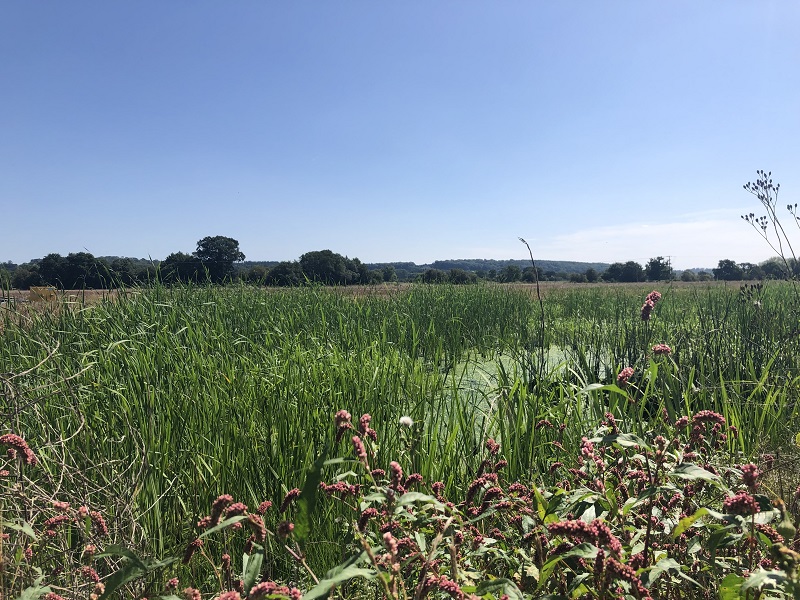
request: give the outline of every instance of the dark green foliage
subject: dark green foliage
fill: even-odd
[[[232,238],[224,236],[208,236],[198,241],[194,256],[199,259],[207,274],[209,280],[213,283],[220,283],[234,275],[234,263],[245,260],[245,255],[239,250],[239,242]]]
[[[369,272],[367,267],[357,259],[350,259],[327,249],[326,250],[307,252],[300,257],[299,263],[303,273],[310,281],[322,283],[328,285],[344,285],[369,282]]]
[[[447,273],[441,270],[432,268],[427,270],[422,274],[421,281],[428,284],[443,283],[447,281]]]
[[[729,281],[739,281],[743,279],[744,271],[740,266],[730,259],[724,259],[719,261],[717,268],[713,269],[714,278],[718,280]]]
[[[296,261],[285,261],[278,264],[268,271],[265,284],[275,286],[292,287],[302,285],[306,281],[300,264]]]
[[[613,282],[627,282],[625,283],[641,282],[645,280],[645,274],[644,270],[640,264],[634,261],[629,261],[625,263],[614,263],[605,270],[601,276],[604,281]]]
[[[202,263],[197,257],[181,252],[171,253],[164,261],[159,264],[161,278],[165,283],[186,282],[197,282],[205,279],[205,274]]]
[[[670,281],[673,277],[673,271],[669,261],[664,259],[661,255],[650,259],[644,269],[646,278],[649,281]]]

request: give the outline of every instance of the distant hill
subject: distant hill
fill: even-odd
[[[512,264],[522,269],[531,266],[530,260],[509,259],[505,260],[483,259],[451,259],[447,260],[438,260],[428,264],[418,264],[406,261],[373,263],[365,263],[369,270],[379,270],[389,266],[393,267],[401,279],[423,273],[429,269],[436,269],[444,271],[455,269],[478,273],[486,273],[493,270],[497,272]],[[536,266],[544,272],[567,273],[565,274],[582,273],[591,268],[600,273],[608,269],[609,263],[544,260],[536,260]],[[254,266],[262,266],[270,269],[279,263],[276,261],[244,261],[235,265],[238,270],[247,270]]]
[[[451,259],[447,260],[437,260],[432,263],[419,265],[413,262],[368,263],[367,266],[371,269],[381,269],[387,266],[392,266],[399,272],[404,271],[412,274],[423,273],[429,269],[435,269],[446,271],[453,269],[459,269],[470,272],[481,273],[492,271],[499,271],[510,265],[518,266],[521,270],[531,266],[530,260],[509,259],[505,260],[483,259]],[[607,269],[609,264],[605,263],[543,260],[536,260],[536,266],[544,272],[569,273],[583,273],[591,267],[599,273]]]
[[[435,261],[429,265],[425,265],[425,268],[434,268],[442,270],[459,269],[476,272],[494,270],[498,271],[510,265],[514,265],[523,269],[531,266],[531,261],[526,259],[520,260],[515,259],[503,260],[479,259],[458,259],[452,260]],[[536,266],[544,272],[550,271],[568,273],[584,273],[587,269],[592,268],[598,272],[608,269],[609,263],[595,263],[568,261],[536,260]]]

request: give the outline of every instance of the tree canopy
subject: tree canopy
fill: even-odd
[[[224,236],[207,236],[198,241],[194,256],[199,259],[211,282],[218,283],[233,277],[234,273],[234,263],[244,261],[245,255],[239,250],[239,242],[232,238]]]

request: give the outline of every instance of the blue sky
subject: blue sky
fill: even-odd
[[[466,258],[526,258],[519,235],[530,241],[537,259],[615,262],[671,255],[675,267],[715,266],[720,258],[759,262],[773,253],[739,217],[744,211],[760,213],[757,201],[741,188],[762,167],[782,183],[781,204],[800,202],[800,2],[512,1],[298,2],[256,1],[9,1],[0,5],[0,260],[26,261],[53,252],[162,258],[174,251],[191,252],[204,235],[234,236],[249,260],[287,260],[324,248],[369,262]]]

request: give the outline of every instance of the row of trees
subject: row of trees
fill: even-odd
[[[191,254],[173,253],[160,263],[121,257],[112,259],[98,258],[87,252],[71,253],[65,257],[57,253],[51,253],[42,258],[19,266],[6,264],[0,270],[0,283],[5,287],[26,289],[32,286],[51,285],[64,289],[107,288],[145,283],[159,276],[166,281],[209,281],[220,284],[235,275],[234,263],[244,260],[245,256],[239,249],[238,241],[224,236],[209,236],[198,241],[195,252]]]
[[[634,261],[612,264],[602,271],[590,267],[583,272],[567,273],[509,264],[500,269],[478,270],[429,268],[421,273],[409,273],[388,263],[373,269],[356,258],[349,258],[328,250],[307,252],[296,261],[286,261],[269,265],[257,264],[244,269],[240,264],[245,258],[236,239],[223,236],[210,236],[199,240],[194,253],[174,252],[160,262],[120,257],[98,258],[87,252],[72,253],[65,257],[54,253],[22,265],[0,264],[0,287],[24,289],[39,285],[53,285],[64,289],[105,288],[146,284],[157,279],[166,283],[189,282],[206,282],[219,283],[238,280],[260,285],[295,286],[313,282],[330,285],[372,284],[399,281],[420,281],[426,283],[470,284],[480,281],[494,281],[504,283],[566,280],[578,283],[663,281],[675,279],[676,275],[669,262],[660,256],[650,259],[644,266]],[[761,264],[739,263],[724,258],[711,273],[686,270],[679,275],[682,281],[782,279],[800,275],[800,265],[790,260],[771,259]]]

